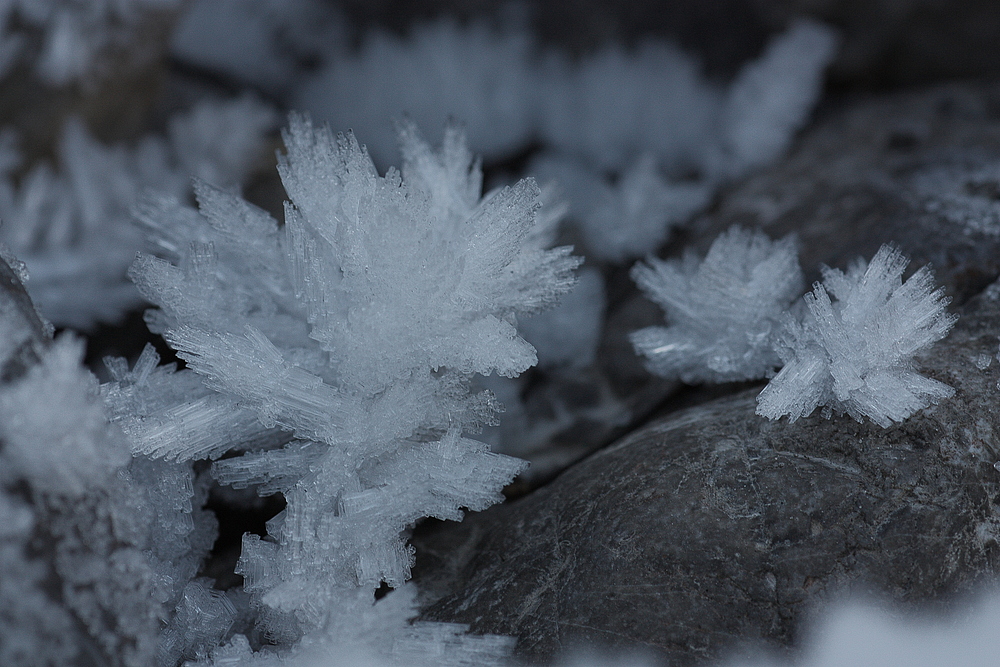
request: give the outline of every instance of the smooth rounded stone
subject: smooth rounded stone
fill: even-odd
[[[869,260],[883,243],[894,242],[912,259],[911,270],[930,262],[938,279],[959,304],[1000,276],[1000,86],[993,84],[954,84],[925,90],[843,102],[805,133],[786,159],[754,175],[722,194],[715,209],[694,222],[685,239],[703,253],[717,236],[734,224],[762,229],[774,239],[795,232],[801,241],[800,259],[808,280],[819,279],[819,264],[844,268],[859,255]]]
[[[902,604],[948,604],[955,594],[980,588],[993,578],[1000,564],[1000,473],[994,465],[1000,458],[997,351],[1000,328],[1000,283],[967,303],[953,332],[918,360],[918,370],[955,388],[956,395],[888,429],[842,416],[771,422],[755,415],[755,389],[683,410],[651,424],[567,470],[548,485],[515,502],[467,517],[461,524],[439,523],[416,530],[416,581],[429,598],[421,618],[468,623],[474,632],[508,634],[518,638],[517,653],[528,661],[547,661],[579,642],[646,649],[678,666],[718,658],[749,644],[791,651],[804,620],[824,602],[848,590],[877,591]]]

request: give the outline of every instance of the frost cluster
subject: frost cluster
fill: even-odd
[[[12,297],[19,285],[4,274],[5,290],[0,298],[6,343],[0,355],[5,377],[0,393],[0,529],[4,537],[0,555],[0,664],[63,667],[87,659],[93,663],[134,667],[177,663],[180,651],[166,661],[156,659],[161,650],[161,629],[217,536],[215,516],[202,509],[207,477],[197,480],[191,468],[130,455],[127,440],[108,420],[96,378],[82,366],[83,342],[65,334],[51,343],[36,316]],[[194,630],[204,632],[206,623],[192,623]]]
[[[30,276],[27,288],[46,317],[59,325],[87,329],[97,321],[115,321],[127,310],[141,303],[141,297],[126,278],[126,269],[143,243],[142,235],[134,223],[133,209],[149,189],[183,198],[194,176],[223,187],[239,187],[260,154],[265,136],[276,121],[272,110],[249,96],[226,102],[204,101],[170,119],[167,137],[149,135],[134,146],[119,145],[105,146],[89,135],[79,119],[71,119],[65,126],[58,147],[58,168],[38,163],[16,181],[12,170],[18,161],[8,133],[3,161],[7,174],[0,182],[0,240],[26,263]]]
[[[747,65],[728,87],[707,81],[697,61],[668,42],[649,41],[630,51],[615,45],[575,60],[555,52],[544,52],[521,32],[497,32],[479,23],[464,28],[452,22],[423,25],[406,38],[379,33],[368,37],[357,53],[335,58],[302,84],[292,102],[339,127],[351,127],[365,137],[376,162],[389,162],[394,148],[392,121],[407,115],[423,127],[439,127],[452,115],[466,122],[471,143],[489,159],[501,159],[539,143],[544,150],[534,175],[558,181],[570,200],[572,217],[580,223],[589,254],[604,261],[618,261],[652,252],[664,239],[669,228],[686,220],[707,203],[720,183],[779,156],[805,121],[819,95],[823,71],[834,55],[836,40],[830,29],[803,20],[775,39],[760,59]]]
[[[793,238],[773,242],[764,235],[733,228],[715,240],[703,261],[690,253],[681,261],[650,260],[633,268],[633,278],[652,300],[665,309],[670,326],[648,328],[632,333],[632,344],[654,374],[691,383],[749,380],[774,376],[758,397],[757,413],[774,420],[787,415],[792,422],[822,407],[825,416],[845,412],[861,422],[866,417],[884,428],[954,393],[947,385],[919,374],[911,367],[914,355],[945,336],[957,318],[947,313],[943,288],[936,288],[929,267],[922,267],[904,283],[901,278],[908,261],[893,245],[883,246],[869,264],[859,260],[846,272],[823,267],[823,279],[795,305],[803,281]]]
[[[631,340],[637,352],[644,356],[649,370],[657,375],[690,383],[739,381],[771,376],[780,363],[772,338],[782,316],[801,293],[804,283],[798,261],[796,240],[791,236],[773,243],[763,232],[749,232],[735,226],[715,240],[705,258],[701,259],[689,252],[682,260],[663,261],[654,258],[634,266],[632,277],[648,297],[664,309],[671,326],[649,327],[632,333]]]
[[[896,247],[883,246],[868,265],[859,260],[846,273],[824,267],[823,282],[815,284],[812,292],[805,296],[806,312],[802,321],[788,321],[776,348],[785,365],[758,397],[758,414],[774,419],[787,415],[791,421],[812,413],[817,407],[849,414],[860,422],[864,416],[884,427],[903,420],[918,410],[954,394],[953,388],[917,373],[912,367],[912,356],[945,336],[957,318],[944,310],[948,302],[941,288],[936,288],[929,267],[922,267],[903,283],[901,278],[908,261]]]
[[[422,128],[441,128],[452,117],[465,123],[470,143],[488,159],[508,155],[524,148],[535,134],[535,101],[542,84],[533,61],[534,44],[525,32],[498,33],[482,23],[464,27],[450,20],[416,27],[407,39],[383,32],[369,33],[358,52],[334,59],[303,83],[292,98],[293,107],[306,110],[336,127],[352,128],[364,141],[377,164],[391,164],[397,149],[392,124],[405,116]]]
[[[219,484],[284,496],[288,506],[268,523],[268,538],[246,534],[237,572],[243,576],[257,633],[286,648],[305,635],[311,639],[295,650],[335,651],[334,646],[376,648],[408,664],[421,664],[444,638],[488,659],[509,649],[508,639],[458,639],[461,628],[431,624],[409,626],[413,603],[372,604],[374,590],[383,582],[398,589],[407,580],[414,555],[405,538],[407,528],[420,518],[461,519],[464,509],[480,510],[502,499],[499,492],[525,464],[493,452],[464,433],[493,418],[496,402],[488,393],[472,394],[468,385],[474,374],[515,376],[536,362],[535,351],[514,329],[515,318],[547,308],[572,287],[577,260],[566,247],[544,250],[534,232],[540,192],[530,179],[481,196],[481,172],[457,128],[447,128],[442,148],[433,151],[408,124],[401,129],[403,169],[380,175],[352,135],[337,137],[294,115],[284,137],[287,150],[278,167],[287,195],[284,226],[236,195],[198,181],[198,212],[163,198],[145,208],[144,219],[155,231],[160,257],[140,255],[130,272],[142,294],[160,307],[146,318],[188,364],[184,371],[158,365],[151,350],[130,371],[121,361],[111,364],[115,381],[104,390],[114,417],[128,436],[134,454],[174,463],[216,458],[210,473]],[[249,646],[236,638],[215,656],[218,665],[228,653],[249,655]]]

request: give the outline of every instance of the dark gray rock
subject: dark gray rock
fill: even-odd
[[[997,343],[1000,326],[1000,284],[967,305],[955,330],[918,362],[923,373],[954,386],[957,395],[888,429],[842,417],[770,422],[755,415],[754,390],[682,411],[646,427],[571,468],[547,486],[514,503],[467,518],[462,524],[440,524],[417,535],[418,561],[415,579],[436,601],[424,610],[423,618],[468,623],[476,632],[516,635],[521,657],[544,661],[578,641],[619,646],[641,645],[680,666],[716,657],[749,640],[788,648],[809,610],[845,587],[879,590],[901,603],[946,603],[952,594],[977,588],[994,576],[1000,563],[1000,473],[994,465],[1000,458]]]
[[[797,232],[807,275],[816,278],[820,262],[839,267],[858,256],[871,257],[882,243],[895,242],[914,259],[911,269],[930,262],[962,316],[953,332],[918,361],[923,372],[956,388],[956,396],[889,429],[844,418],[770,422],[754,415],[756,387],[718,398],[733,387],[681,392],[659,409],[663,417],[563,472],[553,481],[516,502],[454,524],[427,525],[417,531],[417,580],[428,596],[425,618],[469,623],[475,631],[516,635],[523,658],[545,660],[576,641],[646,646],[679,666],[716,656],[748,641],[789,648],[810,610],[846,588],[876,589],[903,603],[948,605],[954,594],[976,588],[994,576],[1000,563],[1000,471],[1000,433],[998,339],[1000,328],[1000,174],[1000,87],[957,85],[843,105],[806,134],[786,161],[735,186],[681,239],[704,251],[717,234],[734,224],[761,227],[774,237]],[[633,298],[612,306],[604,349],[652,314]],[[621,348],[599,362],[624,391],[643,382],[634,362],[616,363],[626,353]]]
[[[795,232],[801,241],[801,262],[809,281],[818,279],[820,264],[844,268],[857,257],[871,258],[883,243],[896,243],[912,260],[910,270],[931,263],[937,278],[958,306],[1000,276],[1000,86],[993,84],[954,84],[926,90],[841,102],[805,133],[787,158],[722,192],[716,206],[668,243],[664,254],[676,256],[689,247],[703,254],[714,239],[733,224],[762,229],[774,238]],[[550,429],[553,435],[530,451],[520,450],[533,464],[513,493],[525,493],[649,418],[734,391],[734,387],[687,388],[649,376],[626,338],[631,331],[663,322],[663,312],[640,294],[628,275],[628,267],[607,267],[609,304],[596,363],[582,378],[537,371],[522,395],[532,429]],[[578,385],[588,383],[593,404],[580,404]],[[550,428],[557,414],[568,426]]]

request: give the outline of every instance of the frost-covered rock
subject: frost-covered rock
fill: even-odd
[[[576,642],[612,647],[614,651],[643,650],[673,665],[693,665],[730,656],[749,642],[785,657],[802,647],[803,627],[830,597],[847,590],[877,591],[905,608],[945,609],[996,580],[997,519],[991,499],[1000,489],[996,467],[1000,416],[996,408],[999,365],[980,366],[974,360],[994,354],[1000,323],[1000,284],[968,303],[948,337],[914,362],[916,371],[955,387],[955,396],[888,428],[847,418],[767,421],[755,414],[756,388],[670,414],[639,429],[573,467],[519,501],[471,517],[461,524],[431,527],[414,537],[422,560],[414,581],[436,601],[424,608],[423,619],[470,623],[473,630],[518,636],[518,651],[525,660],[545,662]]]

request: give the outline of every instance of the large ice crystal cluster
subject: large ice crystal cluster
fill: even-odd
[[[690,252],[681,260],[664,261],[652,258],[633,267],[632,275],[641,289],[666,312],[669,326],[650,327],[634,332],[630,337],[637,351],[646,358],[647,367],[657,375],[690,383],[739,381],[769,377],[780,364],[772,339],[783,314],[802,292],[803,280],[797,257],[797,245],[793,236],[774,242],[761,232],[751,232],[735,227],[716,239],[703,261]]]
[[[374,590],[383,582],[398,588],[408,579],[414,551],[405,542],[407,528],[423,516],[460,520],[464,509],[479,510],[501,500],[500,489],[525,467],[523,462],[496,454],[464,434],[491,420],[498,405],[488,393],[472,394],[468,385],[474,374],[516,375],[536,362],[534,349],[516,333],[516,317],[546,308],[572,287],[577,260],[566,247],[544,250],[532,235],[540,192],[530,178],[481,197],[481,172],[457,128],[447,128],[441,150],[432,150],[409,124],[402,127],[403,169],[380,175],[352,135],[337,137],[294,114],[284,135],[287,154],[280,158],[279,173],[288,194],[284,225],[236,195],[201,182],[195,185],[200,212],[163,197],[144,207],[143,222],[154,231],[158,256],[141,255],[130,272],[141,292],[160,308],[146,317],[188,364],[184,371],[158,366],[151,350],[132,369],[113,361],[114,384],[105,390],[113,413],[130,439],[134,453],[170,462],[212,458],[211,475],[221,484],[284,496],[288,506],[268,523],[268,538],[247,533],[237,569],[250,596],[259,632],[281,646],[308,634],[308,647],[369,645],[408,664],[419,664],[442,637],[487,659],[510,648],[508,640],[462,638],[456,626],[404,623],[411,611],[393,611],[387,600],[372,608]],[[217,654],[250,654],[238,637]]]
[[[59,325],[86,329],[98,321],[116,321],[123,312],[142,303],[140,296],[126,278],[126,270],[143,241],[133,222],[133,209],[148,189],[180,197],[186,195],[193,175],[222,187],[239,187],[259,156],[265,135],[275,123],[273,110],[251,97],[222,102],[204,101],[169,119],[167,137],[149,135],[132,148],[123,144],[107,146],[94,139],[76,117],[66,124],[58,148],[58,170],[45,163],[36,164],[20,178],[15,180],[16,153],[7,138],[5,179],[0,180],[0,239],[26,263],[31,278],[27,283],[31,296],[47,318]]]
[[[758,397],[758,414],[774,419],[787,415],[791,421],[810,414],[820,405],[828,412],[847,413],[859,421],[866,417],[885,428],[910,416],[914,412],[955,393],[951,387],[917,373],[912,367],[912,356],[945,336],[957,318],[947,313],[943,289],[936,288],[929,267],[922,267],[904,283],[901,278],[908,262],[899,249],[886,244],[867,265],[862,260],[851,266],[847,273],[823,267],[823,283],[817,283],[805,299],[807,311],[802,322],[788,318],[777,348],[785,365]]]

